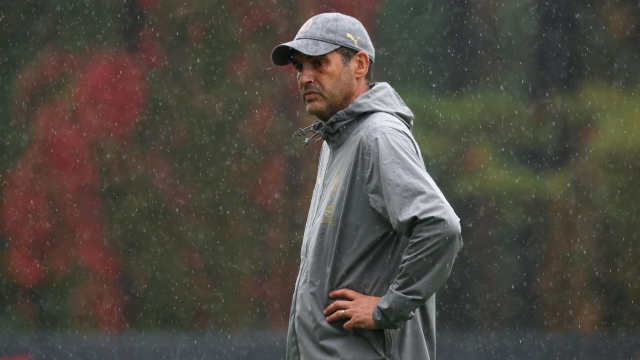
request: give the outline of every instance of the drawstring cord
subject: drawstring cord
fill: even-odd
[[[313,135],[305,139],[302,143],[303,147],[309,144],[310,141],[315,137],[319,135],[323,138],[324,123],[323,121],[317,120],[311,125],[307,127],[299,129],[293,135],[300,136],[305,136],[307,132],[313,132]]]

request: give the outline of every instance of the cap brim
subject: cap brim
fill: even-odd
[[[286,43],[282,44],[274,48],[271,56],[274,64],[280,66],[286,65],[292,62],[292,50],[296,50],[303,54],[310,56],[317,56],[326,54],[339,48],[341,46],[326,42],[312,39],[299,39]]]

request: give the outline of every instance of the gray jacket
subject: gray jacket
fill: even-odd
[[[456,255],[462,245],[459,220],[432,179],[426,172],[419,148],[411,134],[413,115],[395,91],[387,83],[377,83],[353,102],[347,109],[339,112],[326,122],[323,135],[325,139],[320,158],[316,183],[306,225],[301,252],[301,263],[293,299],[288,332],[287,359],[358,359],[435,359],[435,294],[449,275]],[[367,295],[382,297],[373,313],[373,321],[383,330],[359,330],[352,336],[343,327],[344,321],[328,323],[322,311],[334,300],[329,298],[330,291],[341,288],[348,288]]]

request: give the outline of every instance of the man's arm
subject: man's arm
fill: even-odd
[[[342,299],[334,302],[325,309],[324,313],[328,322],[349,319],[343,327],[351,332],[355,328],[375,329],[382,328],[397,328],[413,316],[413,311],[427,301],[443,284],[450,273],[456,255],[462,245],[459,220],[446,200],[426,171],[415,146],[407,134],[398,132],[383,135],[373,140],[366,152],[366,184],[371,205],[383,216],[389,220],[395,230],[410,238],[402,257],[399,274],[387,292],[382,298],[364,295],[348,289],[339,289],[331,292],[330,297]]]
[[[438,188],[426,171],[416,147],[408,135],[398,131],[381,135],[372,141],[366,153],[367,174],[366,183],[371,205],[383,216],[389,220],[395,230],[409,238],[408,246],[403,253],[398,275],[387,292],[380,300],[373,310],[373,320],[378,328],[397,328],[413,316],[413,311],[424,303],[442,286],[449,275],[456,255],[462,245],[459,220]]]

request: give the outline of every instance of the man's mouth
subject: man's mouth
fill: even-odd
[[[314,100],[320,96],[318,92],[314,91],[307,91],[303,93],[303,97],[306,103],[307,102],[312,101]]]

